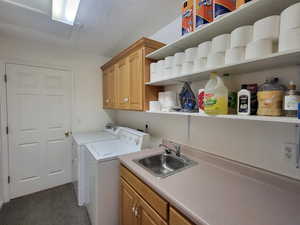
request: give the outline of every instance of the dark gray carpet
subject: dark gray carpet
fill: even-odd
[[[51,189],[37,193],[12,200],[7,204],[5,204],[0,212],[0,225],[90,225],[90,224],[86,209],[83,207],[78,207],[76,203],[76,198],[71,184],[67,184],[62,186]]]

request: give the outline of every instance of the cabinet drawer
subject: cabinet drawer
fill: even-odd
[[[170,221],[169,225],[194,225],[190,222],[178,212],[174,209],[175,208],[170,207]]]
[[[121,166],[121,177],[135,189],[137,193],[139,193],[142,197],[151,207],[155,209],[160,216],[165,220],[169,219],[168,218],[168,203],[150,188],[146,185],[138,178],[126,168],[123,166]]]

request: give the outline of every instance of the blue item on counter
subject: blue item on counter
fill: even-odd
[[[298,103],[298,119],[300,119],[300,103]]]
[[[196,98],[189,84],[190,83],[185,82],[183,87],[179,95],[181,107],[183,110],[189,112],[194,111],[195,108],[197,103]]]

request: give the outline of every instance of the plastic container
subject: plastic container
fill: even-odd
[[[285,89],[284,86],[280,85],[279,83],[279,79],[277,78],[273,78],[271,79],[267,79],[264,84],[262,84],[259,88],[258,95],[257,93],[258,99],[258,109],[257,113],[258,115],[267,116],[280,116],[282,115],[282,111],[283,99]]]
[[[228,114],[228,90],[223,81],[216,73],[212,73],[210,79],[207,83],[205,87],[205,91],[204,104],[205,113],[214,115],[223,114]]]
[[[247,85],[242,85],[242,89],[238,92],[238,110],[237,108],[238,115],[250,115],[251,113],[251,93],[248,89],[247,91]]]
[[[284,101],[284,110],[285,116],[294,117],[298,116],[297,115],[298,104],[300,101],[300,93],[296,91],[296,86],[294,82],[292,81],[291,80],[288,86],[288,90],[285,92]]]
[[[236,8],[238,8],[242,6],[248,2],[253,1],[251,0],[236,0]]]

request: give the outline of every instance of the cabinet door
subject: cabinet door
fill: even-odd
[[[109,70],[108,73],[108,97],[109,101],[108,106],[110,108],[114,108],[115,104],[115,69],[113,65]]]
[[[135,215],[135,211],[137,204],[137,196],[133,189],[124,181],[121,178],[120,197],[121,197],[120,204],[120,219],[121,225],[137,225],[137,218]]]
[[[116,69],[117,77],[117,102],[118,108],[123,109],[129,109],[129,100],[130,90],[129,92],[130,79],[128,71],[128,62],[126,57],[125,59],[121,60],[117,63]]]
[[[105,70],[103,73],[103,107],[105,108],[109,108],[109,74],[108,70]]]
[[[129,69],[130,85],[130,100],[129,98],[130,105],[130,109],[133,110],[143,110],[143,97],[144,77],[143,70],[142,49],[140,49],[128,56]]]
[[[152,207],[147,203],[140,197],[138,197],[138,206],[136,215],[138,219],[138,225],[167,225],[167,224]]]
[[[173,225],[194,225],[191,223],[175,210],[176,209],[170,208],[170,223],[168,224]]]

